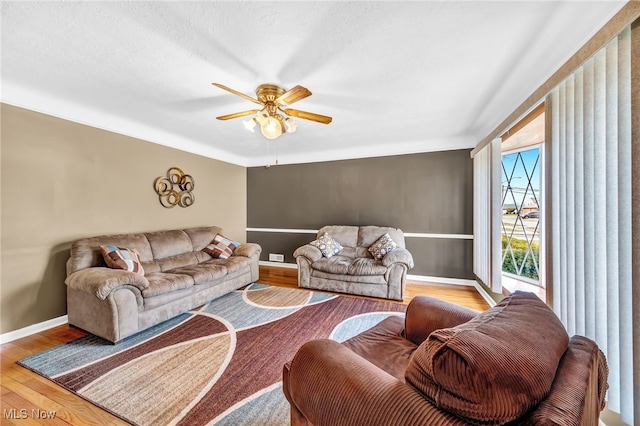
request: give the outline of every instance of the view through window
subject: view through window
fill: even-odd
[[[502,271],[534,283],[540,285],[540,256],[541,172],[541,149],[540,146],[503,154],[502,159]]]

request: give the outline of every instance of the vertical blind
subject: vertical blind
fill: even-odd
[[[548,150],[550,157],[549,184],[550,216],[551,279],[553,308],[570,333],[583,335],[595,340],[606,355],[610,370],[607,400],[610,409],[621,414],[624,422],[634,425],[634,396],[640,397],[633,384],[633,328],[640,324],[633,324],[632,299],[632,215],[640,212],[632,212],[631,115],[631,32],[628,28],[604,47],[550,93],[548,100],[551,104],[551,139]]]
[[[502,291],[501,282],[501,250],[500,225],[501,203],[501,158],[500,139],[496,139],[475,154],[473,159],[474,165],[474,274],[493,291],[498,293]]]

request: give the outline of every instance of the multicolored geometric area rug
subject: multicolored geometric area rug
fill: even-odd
[[[310,291],[252,284],[126,339],[115,345],[90,335],[21,360],[19,364],[51,380],[96,405],[133,424],[146,425],[289,425],[289,405],[282,392],[282,368],[284,363],[291,360],[300,346],[311,339],[328,338],[343,341],[369,328],[390,315],[403,315],[407,306],[396,303],[340,296]]]

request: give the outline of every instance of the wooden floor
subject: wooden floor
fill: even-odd
[[[0,391],[0,425],[127,425],[123,421],[44,378],[16,364],[16,361],[35,353],[56,346],[85,335],[85,333],[67,325],[62,325],[33,335],[0,345]],[[484,310],[489,307],[473,287],[433,284],[428,284],[416,281],[408,281],[404,303],[408,303],[415,295],[428,295],[479,310]],[[261,266],[259,283],[297,288],[297,269]]]

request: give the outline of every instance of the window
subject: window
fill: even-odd
[[[541,147],[503,154],[502,163],[502,271],[520,278],[526,278],[532,283],[540,285],[540,216],[541,194],[540,157]]]
[[[542,184],[543,166],[543,146],[545,134],[545,123],[544,104],[541,104],[510,129],[502,136],[501,187],[502,210],[501,215],[501,269],[503,274],[505,287],[511,291],[522,288],[521,284],[532,285],[544,288],[543,270],[542,239],[543,188]],[[542,296],[544,292],[535,292]]]

